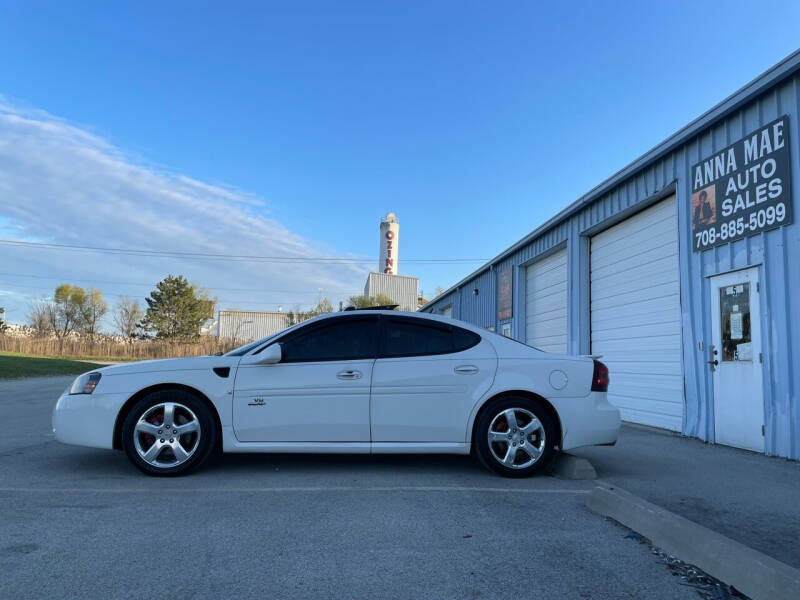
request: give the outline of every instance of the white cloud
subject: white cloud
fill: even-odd
[[[347,254],[292,232],[277,220],[266,216],[268,206],[263,201],[241,190],[210,184],[133,161],[114,145],[94,133],[39,110],[22,108],[0,97],[0,238],[109,247],[246,255],[307,257],[342,256]],[[315,302],[318,288],[335,302],[361,288],[368,268],[360,265],[288,264],[154,258],[22,248],[0,245],[0,288],[34,297],[47,294],[59,281],[98,280],[154,283],[168,274],[181,273],[218,295],[221,308],[232,307],[257,310],[274,310],[278,302],[286,309]],[[146,287],[94,284],[111,295],[145,296],[149,291]],[[22,321],[27,307],[17,299],[8,308],[12,321]],[[225,291],[218,288],[273,290],[262,292]]]

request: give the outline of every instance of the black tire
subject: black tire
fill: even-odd
[[[205,402],[190,392],[175,389],[153,392],[139,400],[128,413],[123,423],[122,440],[123,448],[130,461],[141,471],[152,476],[179,476],[184,475],[199,467],[209,456],[217,446],[218,433],[216,422],[211,411]],[[162,440],[168,444],[173,440],[183,446],[184,450],[191,449],[191,454],[180,463],[177,452],[180,448],[173,452],[172,446],[164,446],[164,450],[160,452],[156,450],[156,459],[167,457],[153,465],[140,455],[140,450],[150,449],[148,443],[151,437],[154,444],[159,441],[157,433],[164,431],[164,425],[179,426],[195,422],[189,417],[196,417],[199,431],[174,436],[170,439],[170,431],[167,429]],[[142,425],[147,426],[151,419],[158,423],[160,405],[170,403],[175,404],[174,423],[166,423],[163,408],[160,417],[162,425],[154,425],[161,428],[151,436],[136,429],[142,418],[149,413],[154,416],[148,418]],[[177,463],[170,467],[170,457]]]
[[[546,469],[554,457],[559,433],[559,429],[550,412],[541,402],[529,398],[516,396],[506,396],[493,402],[482,411],[476,422],[473,439],[475,453],[482,464],[490,470],[502,476],[519,478],[532,476]],[[529,436],[513,433],[511,426],[504,432],[502,419],[509,409],[515,409],[514,416],[520,420],[519,425],[526,426],[524,419],[530,413],[541,423],[541,431],[534,432]],[[493,442],[490,448],[489,435],[490,426],[494,426],[493,432],[512,435],[516,447],[515,466],[507,466],[497,457],[511,446],[511,439]],[[538,458],[534,459],[526,448],[530,448],[533,452],[540,450]],[[525,466],[526,462],[533,460],[531,464]]]

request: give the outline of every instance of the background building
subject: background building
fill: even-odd
[[[800,455],[800,314],[797,297],[800,292],[800,227],[792,221],[800,208],[800,54],[796,52],[614,175],[422,308],[492,329],[552,352],[601,355],[611,370],[610,400],[621,409],[623,419],[676,431],[705,440],[798,459]]]
[[[244,343],[262,338],[282,330],[289,326],[289,314],[282,312],[269,312],[226,310],[219,310],[216,331],[217,338],[234,340]]]
[[[379,294],[383,294],[389,297],[399,305],[398,309],[404,311],[416,311],[418,308],[418,278],[401,275],[392,275],[381,273],[369,273],[366,282],[364,290],[364,295],[371,297],[375,297]]]

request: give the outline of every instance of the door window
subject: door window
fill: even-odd
[[[750,282],[743,282],[735,285],[720,287],[721,351],[721,361],[752,361],[752,350],[750,304]]]
[[[362,318],[360,319],[336,319],[333,323],[314,327],[307,331],[302,330],[287,340],[281,342],[282,358],[281,362],[300,362],[367,359],[376,357],[378,332],[377,318]]]
[[[384,334],[380,357],[393,357],[416,356],[451,353],[462,351],[474,346],[480,342],[480,336],[464,329],[413,319],[397,319],[389,318],[384,320]]]

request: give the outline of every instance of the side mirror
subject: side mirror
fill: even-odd
[[[247,357],[246,364],[264,365],[275,364],[280,362],[282,358],[282,352],[280,343],[273,343],[262,350],[257,354]]]

